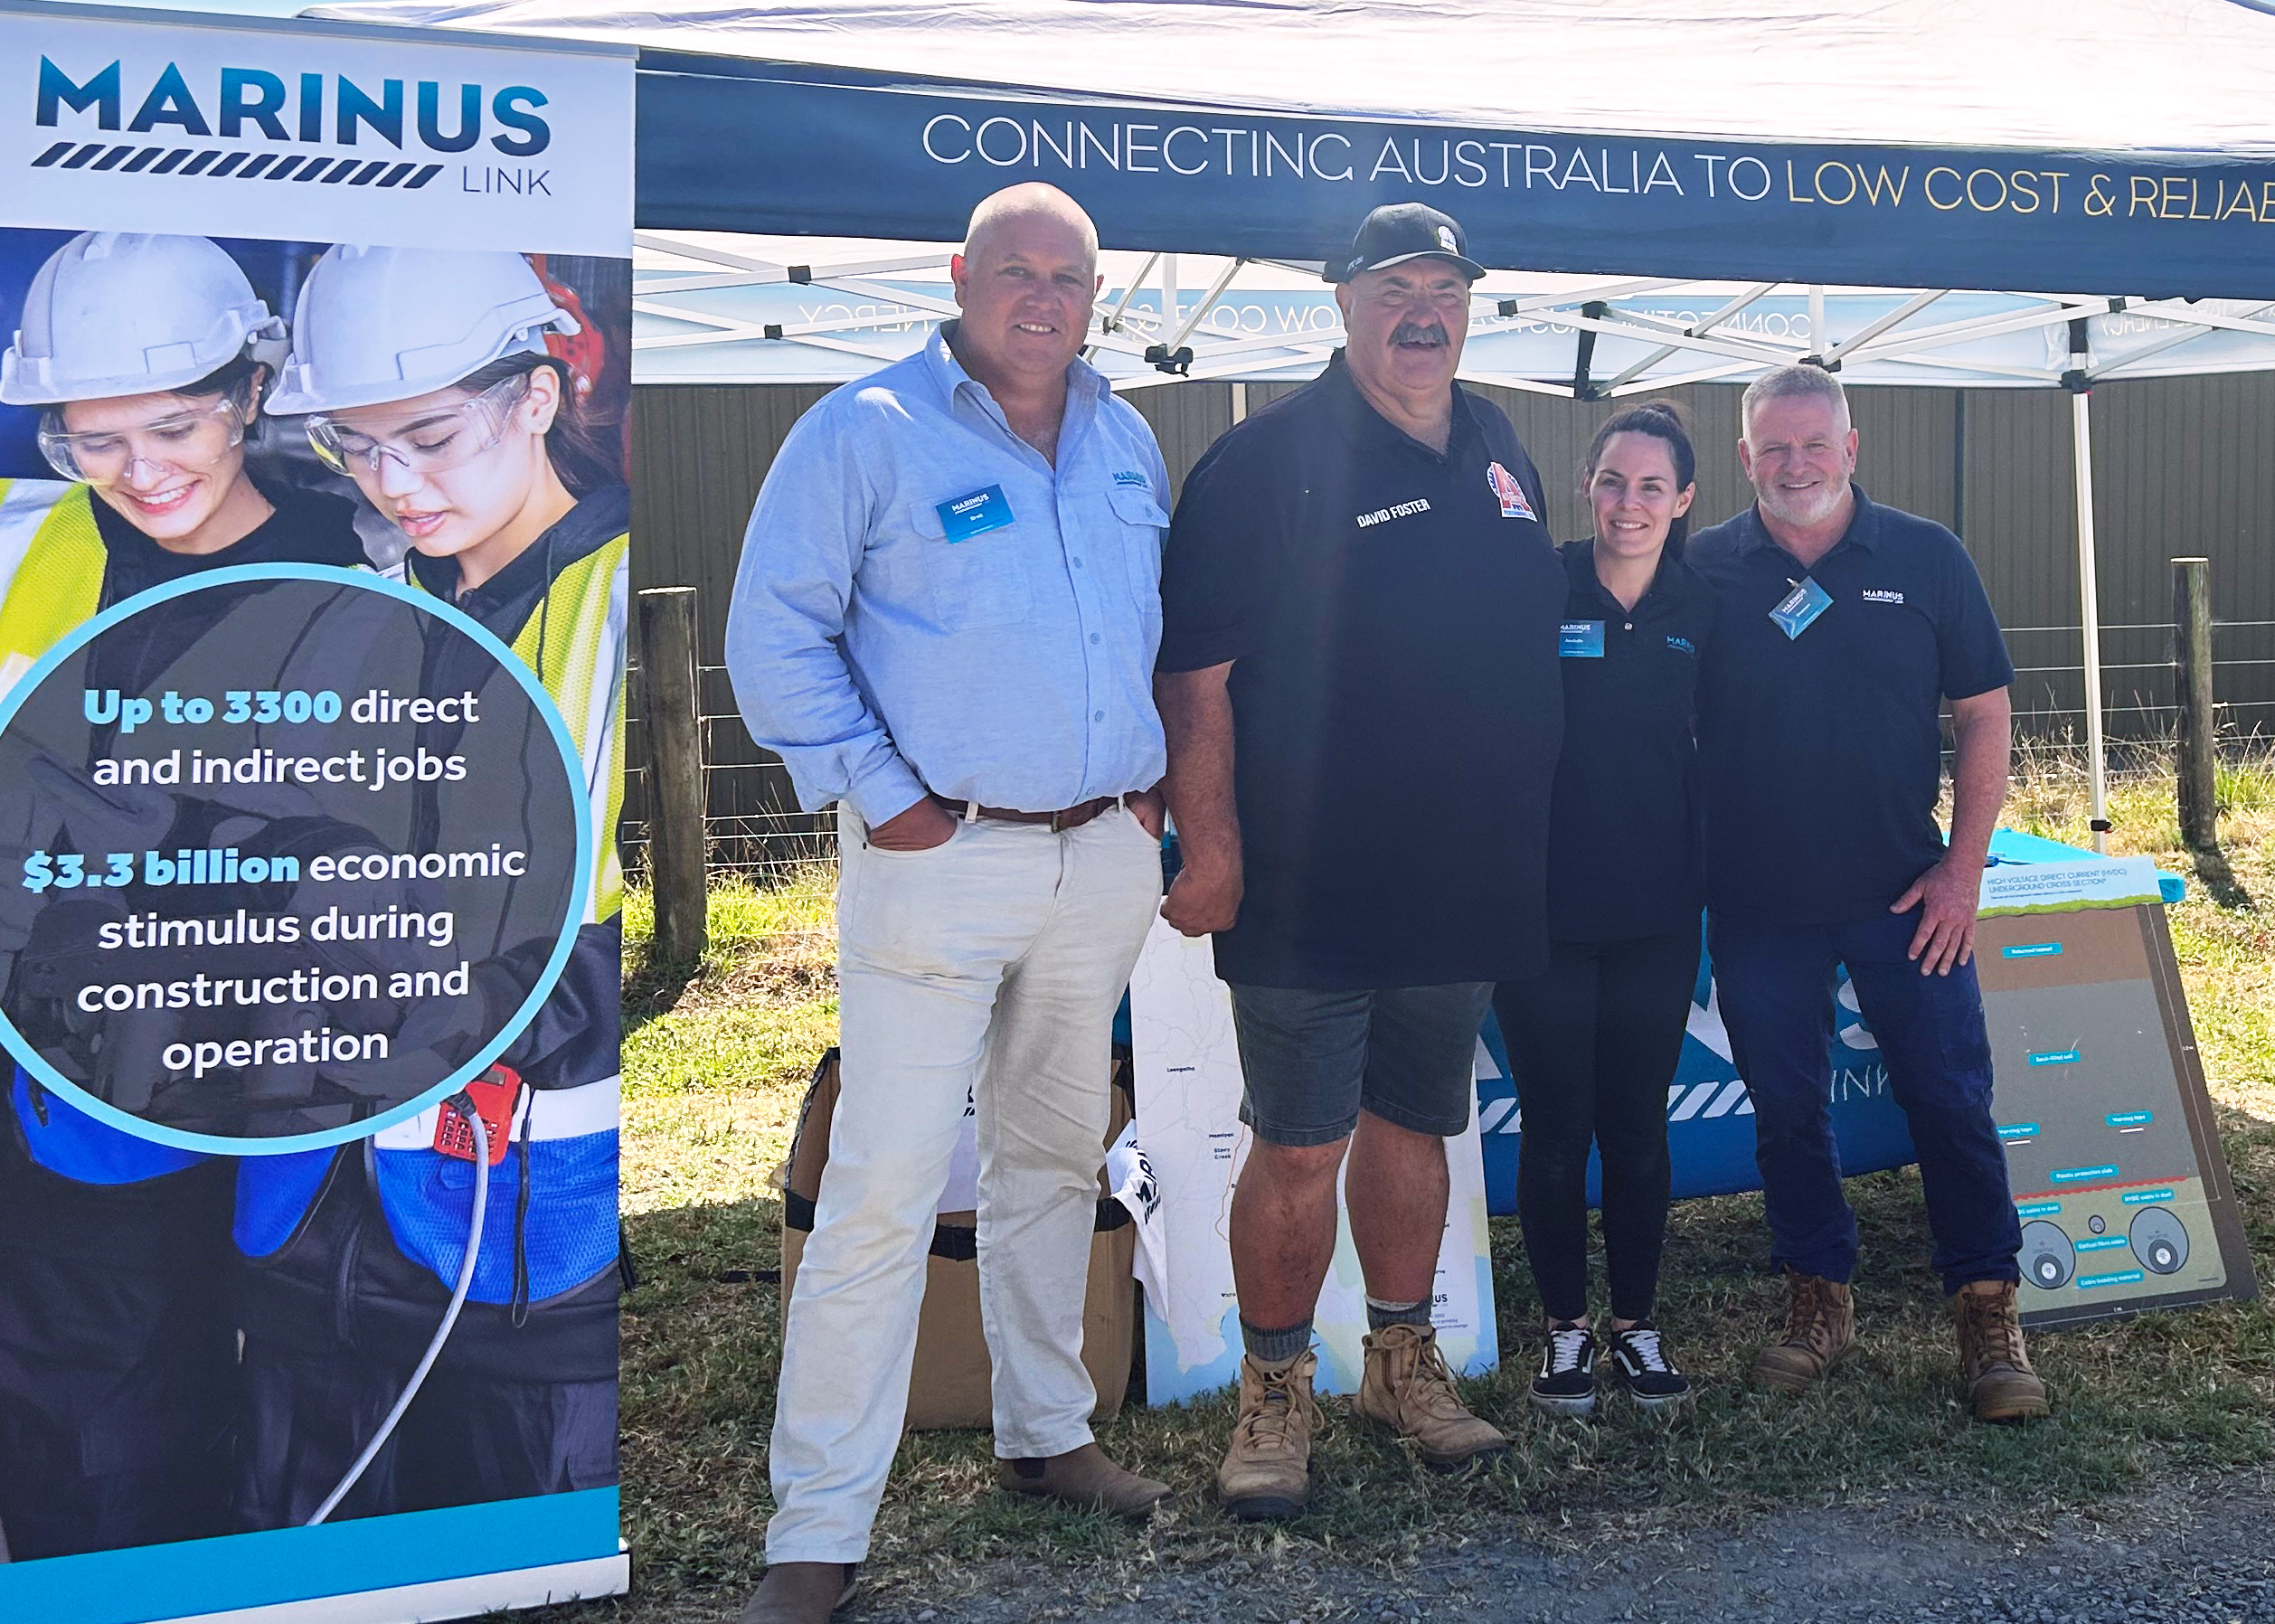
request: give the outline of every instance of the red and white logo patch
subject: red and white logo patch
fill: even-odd
[[[1487,474],[1488,484],[1499,505],[1501,515],[1506,518],[1519,518],[1537,521],[1537,517],[1517,480],[1498,461],[1489,464]]]

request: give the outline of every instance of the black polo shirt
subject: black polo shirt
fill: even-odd
[[[1552,804],[1548,884],[1550,935],[1557,940],[1613,942],[1695,928],[1704,902],[1699,848],[1699,789],[1693,722],[1701,660],[1711,643],[1716,609],[1713,590],[1684,562],[1664,555],[1648,590],[1628,611],[1596,576],[1593,542],[1583,539],[1562,549],[1569,583],[1560,635],[1565,728]]]
[[[1699,715],[1709,906],[1733,917],[1775,924],[1858,921],[1885,911],[1947,848],[1933,816],[1940,787],[1940,703],[2007,686],[2015,675],[1981,581],[1958,537],[1935,523],[1871,503],[1858,486],[1853,521],[1840,541],[1808,571],[1770,538],[1754,508],[1692,539],[1688,560],[1719,595],[1717,635],[1702,673]],[[1807,578],[1831,600],[1799,635],[1789,637],[1770,614]]]
[[[1565,583],[1546,530],[1541,481],[1503,413],[1456,386],[1449,450],[1442,456],[1397,430],[1360,396],[1337,353],[1320,379],[1239,423],[1207,451],[1188,479],[1166,545],[1161,670],[1178,673],[1232,662],[1236,793],[1247,884],[1236,927],[1215,937],[1217,971],[1228,981],[1286,987],[1348,989],[1506,979],[1536,973],[1545,960],[1545,858],[1549,796],[1562,724],[1555,637]]]

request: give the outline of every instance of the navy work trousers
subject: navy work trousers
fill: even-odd
[[[1992,1109],[1992,1072],[1981,998],[1972,962],[1944,976],[1925,975],[1905,956],[1920,916],[1917,911],[1823,926],[1762,924],[1714,916],[1711,925],[1711,951],[1722,1016],[1756,1112],[1757,1157],[1776,1264],[1845,1284],[1853,1277],[1857,1251],[1857,1223],[1844,1194],[1829,1104],[1836,967],[1845,964],[1917,1148],[1938,1272],[1947,1295],[1975,1280],[2016,1280],[2020,1232]]]

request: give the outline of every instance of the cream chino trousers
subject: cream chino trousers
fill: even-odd
[[[814,1221],[790,1303],[769,1458],[777,1510],[766,1532],[769,1563],[861,1561],[903,1424],[929,1247],[968,1098],[975,1101],[979,1171],[977,1246],[983,1325],[992,1360],[995,1453],[1007,1459],[1055,1456],[1089,1443],[1096,1393],[1080,1356],[1084,1301],[1109,1101],[1111,1022],[1161,895],[1158,845],[1130,812],[1113,807],[1072,831],[989,821],[961,823],[943,846],[911,854],[869,847],[859,818],[841,805],[838,910],[841,1088]]]

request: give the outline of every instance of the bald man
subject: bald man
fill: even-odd
[[[801,419],[775,460],[750,518],[730,616],[726,660],[751,735],[784,759],[804,807],[838,803],[841,1084],[827,1161],[789,1309],[769,1468],[778,1507],[767,1533],[768,1572],[742,1624],[817,1624],[849,1596],[902,1427],[928,1247],[968,1100],[977,1117],[981,1316],[993,1364],[994,1441],[1005,1488],[1143,1516],[1168,1490],[1110,1462],[1090,1439],[1097,1396],[1079,1354],[1108,1095],[1111,1019],[1158,902],[1164,737],[1151,699],[1167,477],[1146,422],[1079,359],[1100,283],[1091,222],[1056,188],[1029,184],[983,201],[950,269],[961,317],[944,323],[919,354],[834,392]]]

